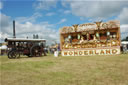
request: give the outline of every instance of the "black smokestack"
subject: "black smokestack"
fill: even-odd
[[[15,31],[15,20],[13,20],[13,38],[16,38]]]

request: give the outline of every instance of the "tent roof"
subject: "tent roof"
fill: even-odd
[[[128,41],[122,41],[121,44],[128,44]]]
[[[1,49],[7,49],[7,46],[6,45],[2,45],[0,48]]]

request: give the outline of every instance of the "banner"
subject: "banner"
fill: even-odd
[[[76,50],[78,49],[74,50],[62,50],[61,54],[63,55],[61,56],[80,56],[93,55],[111,55],[120,54],[120,48],[112,48],[114,49],[110,48],[112,49],[109,48],[107,49],[96,49],[82,50]]]

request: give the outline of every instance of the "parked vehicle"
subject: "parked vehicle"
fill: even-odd
[[[42,55],[43,52],[44,56],[46,56],[45,49],[44,50],[45,46],[46,40],[42,39],[32,39],[18,38],[7,38],[6,37],[5,42],[7,42],[7,47],[10,49],[8,53],[8,58],[12,59],[17,58],[19,58],[21,54],[22,55],[27,55],[29,57],[34,57],[35,55],[35,57],[39,56],[43,56]]]

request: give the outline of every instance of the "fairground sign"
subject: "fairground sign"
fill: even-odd
[[[77,51],[73,50],[68,50],[62,51],[62,56],[80,56],[93,55],[107,55],[120,54],[120,49],[118,48],[109,49],[111,48],[107,49],[101,49],[87,50],[75,50]]]
[[[113,21],[104,22],[100,21],[100,22],[89,23],[83,24],[79,24],[81,25],[76,24],[72,26],[70,26],[64,27],[60,29],[60,44],[61,52],[62,56],[78,56],[95,55],[113,55],[120,54],[120,48],[121,42],[120,44],[121,39],[120,34],[120,22],[116,20],[111,20]]]

